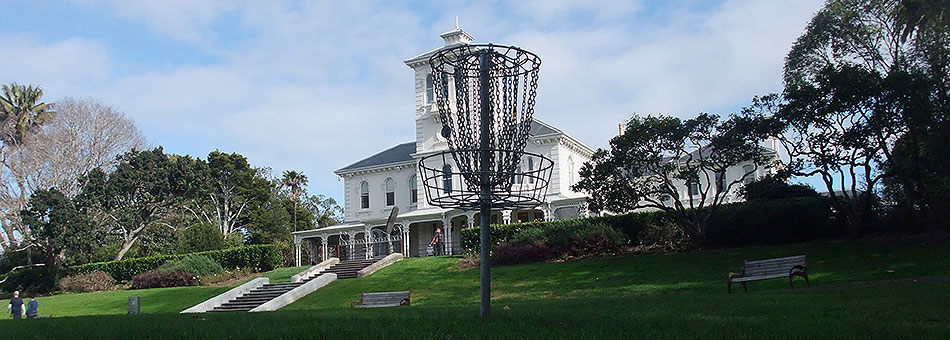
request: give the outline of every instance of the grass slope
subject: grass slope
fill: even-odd
[[[161,307],[171,314],[182,309],[170,305],[148,309],[148,301],[161,296],[143,297],[143,312],[159,314],[61,317],[46,320],[0,321],[6,335],[22,338],[121,338],[166,339],[189,338],[262,338],[279,339],[365,337],[385,339],[420,338],[645,338],[950,338],[950,307],[945,303],[948,281],[943,279],[885,285],[851,286],[850,282],[950,275],[949,243],[912,241],[896,242],[864,241],[852,243],[827,243],[739,249],[699,253],[637,256],[494,268],[493,273],[493,317],[486,319],[478,317],[478,270],[456,271],[454,258],[405,259],[364,279],[340,280],[276,312],[187,315],[160,314]],[[751,283],[749,293],[725,294],[725,273],[739,270],[743,259],[754,259],[808,253],[813,288],[809,289],[789,289],[786,279]],[[357,310],[346,307],[363,292],[397,290],[413,289],[413,307]],[[172,288],[160,294],[183,296]],[[90,294],[86,300],[98,300],[100,295]],[[796,278],[796,288],[804,285]]]
[[[141,290],[124,290],[90,293],[65,294],[38,298],[41,314],[51,314],[57,317],[70,316],[93,315],[127,314],[127,299],[131,296],[140,296],[141,313],[176,313],[226,291],[232,287],[175,287],[171,288],[145,289]],[[292,276],[308,267],[286,267],[266,272],[260,275],[269,278],[271,282],[288,282]]]

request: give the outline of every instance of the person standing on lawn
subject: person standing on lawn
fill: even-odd
[[[30,300],[27,304],[26,313],[27,318],[36,318],[38,313],[38,303],[35,299],[35,296],[31,296]]]
[[[13,296],[11,299],[7,310],[11,315],[13,319],[21,319],[24,312],[22,299],[19,296],[19,291],[14,291]]]
[[[442,254],[441,230],[438,226],[437,228],[436,226],[433,238],[429,245],[433,247],[435,257],[436,256],[441,256]]]

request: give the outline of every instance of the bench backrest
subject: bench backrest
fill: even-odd
[[[362,304],[366,305],[383,304],[399,304],[402,300],[410,298],[411,291],[398,291],[396,292],[386,292],[366,293],[362,293]]]
[[[788,274],[793,267],[798,265],[807,266],[806,255],[797,255],[799,256],[794,256],[761,260],[745,261],[743,272],[743,276],[751,277],[752,276],[762,276],[776,274]]]

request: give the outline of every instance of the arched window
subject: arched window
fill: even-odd
[[[369,186],[367,182],[363,181],[360,186],[360,191],[361,209],[367,209],[370,207],[369,192]]]
[[[446,163],[443,167],[443,190],[445,194],[451,194],[453,189],[452,186],[453,185],[452,180],[452,166]]]
[[[388,178],[385,180],[386,200],[386,206],[393,206],[395,203],[395,184],[393,178]]]
[[[426,82],[425,84],[426,88],[426,92],[425,103],[430,103],[434,101],[434,80],[432,74],[428,74],[426,77]]]
[[[417,184],[416,175],[413,174],[409,179],[409,184],[410,203],[417,203],[418,199],[417,200],[418,195]]]
[[[535,175],[533,174],[534,168],[534,163],[533,158],[528,157],[528,173],[530,174],[528,178],[529,182],[530,183],[534,183],[535,179]]]

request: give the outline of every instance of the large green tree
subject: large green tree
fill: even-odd
[[[873,194],[885,178],[892,178],[908,191],[908,196],[917,197],[922,211],[932,211],[936,203],[931,199],[933,186],[923,185],[924,178],[913,174],[940,174],[945,161],[926,158],[927,140],[941,140],[927,136],[946,136],[950,96],[950,62],[948,33],[943,14],[911,10],[916,5],[934,3],[929,1],[866,0],[831,0],[809,22],[804,34],[797,39],[786,59],[784,99],[772,96],[757,100],[756,105],[781,127],[775,132],[791,158],[789,170],[798,176],[819,176],[830,194],[840,218],[857,234],[873,222]],[[902,144],[907,150],[899,152],[907,161],[896,161],[894,148]],[[919,167],[932,168],[920,171]]]
[[[89,210],[98,223],[107,227],[121,238],[122,245],[115,257],[116,261],[122,259],[131,247],[140,239],[147,228],[164,227],[174,230],[164,219],[170,215],[181,199],[187,195],[189,188],[182,173],[170,160],[161,147],[152,150],[140,151],[134,150],[118,157],[118,164],[115,171],[109,174],[97,169],[88,175],[79,198]]]
[[[573,190],[584,191],[590,195],[589,208],[595,212],[603,210],[622,212],[644,208],[668,211],[689,236],[698,242],[702,242],[708,220],[727,199],[736,194],[735,188],[760,169],[773,166],[770,151],[757,145],[764,137],[755,120],[742,116],[736,116],[722,122],[717,115],[701,114],[695,118],[689,119],[661,116],[634,116],[628,121],[622,134],[610,140],[610,150],[598,149],[590,160],[581,167],[579,181],[573,186]],[[753,168],[729,179],[721,175],[728,169],[747,164]],[[688,187],[696,188],[691,195],[681,190]]]
[[[248,222],[247,218],[248,210],[264,204],[270,194],[270,184],[268,180],[259,175],[259,170],[252,167],[244,156],[236,153],[225,153],[218,151],[214,151],[208,154],[207,163],[196,159],[190,166],[190,182],[195,187],[190,204],[185,205],[186,209],[190,211],[196,219],[215,226],[220,232],[224,239],[243,230]]]
[[[48,265],[76,264],[89,262],[92,255],[98,247],[102,246],[105,232],[96,228],[94,223],[76,206],[74,202],[56,189],[37,190],[30,198],[27,209],[21,212],[22,222],[30,228],[33,239],[31,243],[35,249],[43,253],[47,259],[52,260]]]

